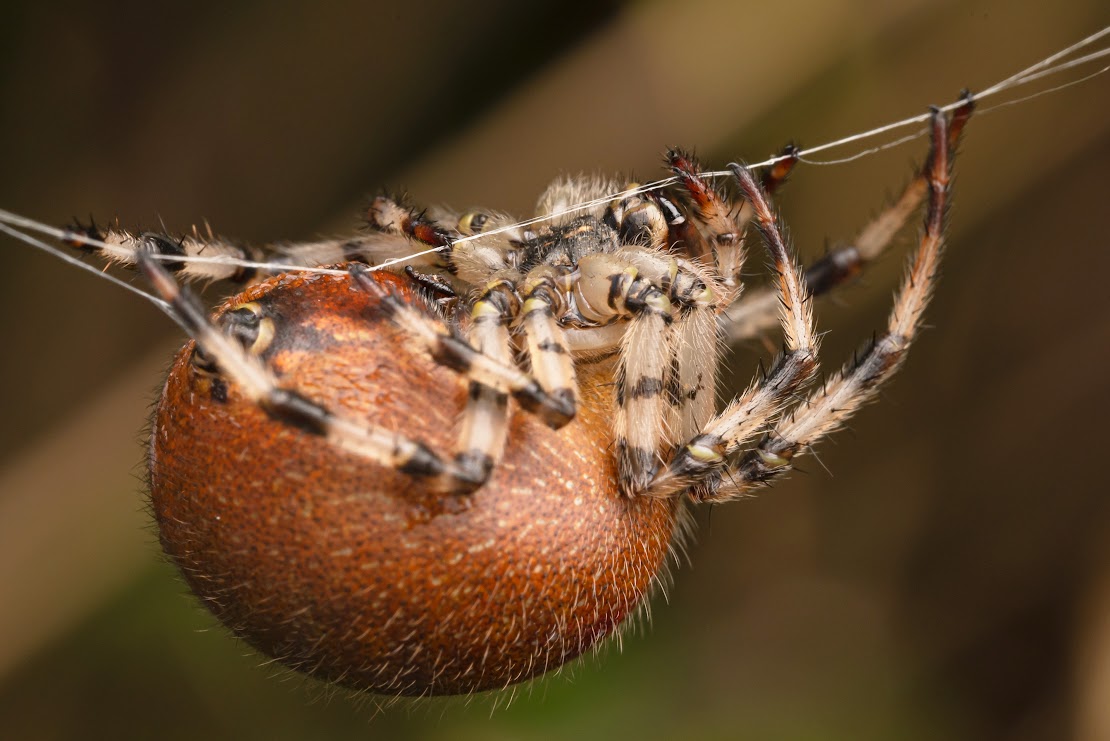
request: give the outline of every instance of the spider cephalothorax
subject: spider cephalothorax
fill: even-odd
[[[737,201],[712,187],[689,154],[668,152],[675,187],[671,191],[630,187],[613,197],[613,183],[587,178],[558,180],[541,198],[537,218],[520,224],[504,215],[427,213],[382,195],[365,210],[369,230],[357,238],[284,246],[255,266],[264,253],[196,233],[181,239],[111,230],[73,230],[74,242],[140,268],[194,339],[177,358],[155,415],[150,460],[152,499],[163,543],[195,590],[237,634],[288,665],[354,687],[395,694],[460,693],[502,686],[559,666],[610,634],[646,598],[682,525],[682,501],[728,501],[790,470],[792,459],[844,422],[897,369],[919,326],[939,263],[952,153],[972,107],[969,95],[949,118],[933,111],[930,156],[906,190],[856,241],[803,271],[795,265],[766,197],[789,173],[790,157],[764,175],[762,188],[744,167],[733,165]],[[880,253],[921,202],[926,201],[923,235],[884,332],[846,367],[811,392],[819,361],[810,296],[842,283]],[[731,337],[751,336],[777,317],[784,349],[761,378],[717,412],[715,398],[719,330],[730,306],[740,319],[723,327]],[[172,275],[257,281],[208,318]],[[758,230],[776,277],[769,288],[738,298],[747,224]],[[303,276],[293,267],[340,264],[340,268]]]

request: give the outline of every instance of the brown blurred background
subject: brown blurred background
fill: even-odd
[[[511,707],[490,714],[488,700],[376,710],[298,681],[281,681],[196,606],[158,552],[141,491],[142,428],[164,364],[181,337],[162,315],[126,293],[10,240],[0,240],[8,277],[0,297],[6,337],[0,398],[0,736],[16,739],[610,738],[618,734],[720,739],[1110,739],[1110,476],[1107,472],[1110,236],[1105,214],[1110,168],[1110,75],[981,117],[970,125],[961,157],[946,272],[925,333],[882,403],[869,409],[787,482],[749,501],[699,512],[699,536],[666,601],[657,598],[652,628],[557,677],[520,691]],[[150,3],[8,3],[0,36],[0,207],[58,224],[89,214],[178,232],[207,217],[221,232],[260,243],[352,229],[355,203],[381,185],[404,186],[422,202],[490,206],[526,214],[545,183],[559,172],[616,171],[654,177],[664,145],[694,145],[708,162],[762,158],[789,140],[814,144],[903,117],[991,83],[1110,23],[1110,7],[1100,0],[1035,5],[997,0],[734,3],[718,0],[599,3],[411,0],[401,4],[196,3],[161,9]],[[801,253],[818,256],[828,240],[849,237],[904,181],[925,147],[920,141],[852,164],[800,168],[779,202]],[[903,260],[896,254],[819,312],[827,367],[834,367],[881,322]],[[755,373],[757,346],[733,356],[734,389]]]

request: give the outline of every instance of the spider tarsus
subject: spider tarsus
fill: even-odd
[[[761,185],[766,193],[773,194],[784,184],[798,162],[801,149],[795,143],[789,142],[779,153],[780,160],[765,170],[761,179]]]
[[[99,249],[94,245],[90,244],[88,240],[103,241],[104,235],[98,227],[92,215],[90,214],[88,227],[84,226],[78,218],[74,217],[69,225],[65,227],[65,233],[61,239],[64,244],[88,253],[95,253]]]

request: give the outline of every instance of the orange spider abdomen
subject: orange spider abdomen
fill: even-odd
[[[459,694],[506,686],[561,666],[613,632],[646,597],[664,564],[680,514],[675,500],[620,497],[609,432],[613,412],[610,388],[585,374],[579,416],[557,433],[521,411],[513,414],[505,456],[487,484],[469,496],[438,495],[414,478],[337,449],[324,440],[273,420],[234,387],[196,370],[191,342],[176,356],[155,415],[150,452],[151,498],[163,545],[193,590],[224,624],[253,646],[289,666],[349,687],[392,695]],[[451,450],[468,383],[406,344],[370,295],[352,288],[347,277],[296,274],[272,279],[230,299],[218,313],[245,302],[258,302],[275,322],[275,337],[263,356],[285,385],[353,420],[366,420],[404,433],[446,453]],[[376,279],[415,302],[407,281],[375,272]]]

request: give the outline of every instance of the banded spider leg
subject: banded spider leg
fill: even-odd
[[[781,409],[817,368],[806,353],[806,329],[812,337],[812,326],[793,300],[792,287],[797,279],[791,265],[776,263],[783,302],[779,321],[783,324],[786,351],[776,362],[763,383],[753,385],[707,425],[705,430],[681,448],[651,485],[649,494],[665,495],[687,490],[699,501],[724,501],[743,494],[755,483],[767,481],[789,470],[792,457],[838,427],[875,393],[900,365],[917,331],[923,313],[931,296],[943,241],[944,216],[949,187],[951,159],[961,130],[974,108],[971,96],[964,94],[964,104],[957,109],[950,124],[944,113],[934,108],[931,118],[931,149],[920,177],[926,183],[928,198],[922,239],[892,310],[886,334],[875,340],[862,354],[828,382],[823,389],[797,405],[786,422],[780,421],[755,449],[743,455],[737,464],[726,469],[726,457],[740,450],[764,425],[773,424]],[[732,166],[742,189],[754,206],[756,223],[769,247],[782,239],[761,194],[743,168]],[[889,222],[905,218],[887,211],[873,231],[891,233]],[[899,201],[912,200],[912,185]]]

